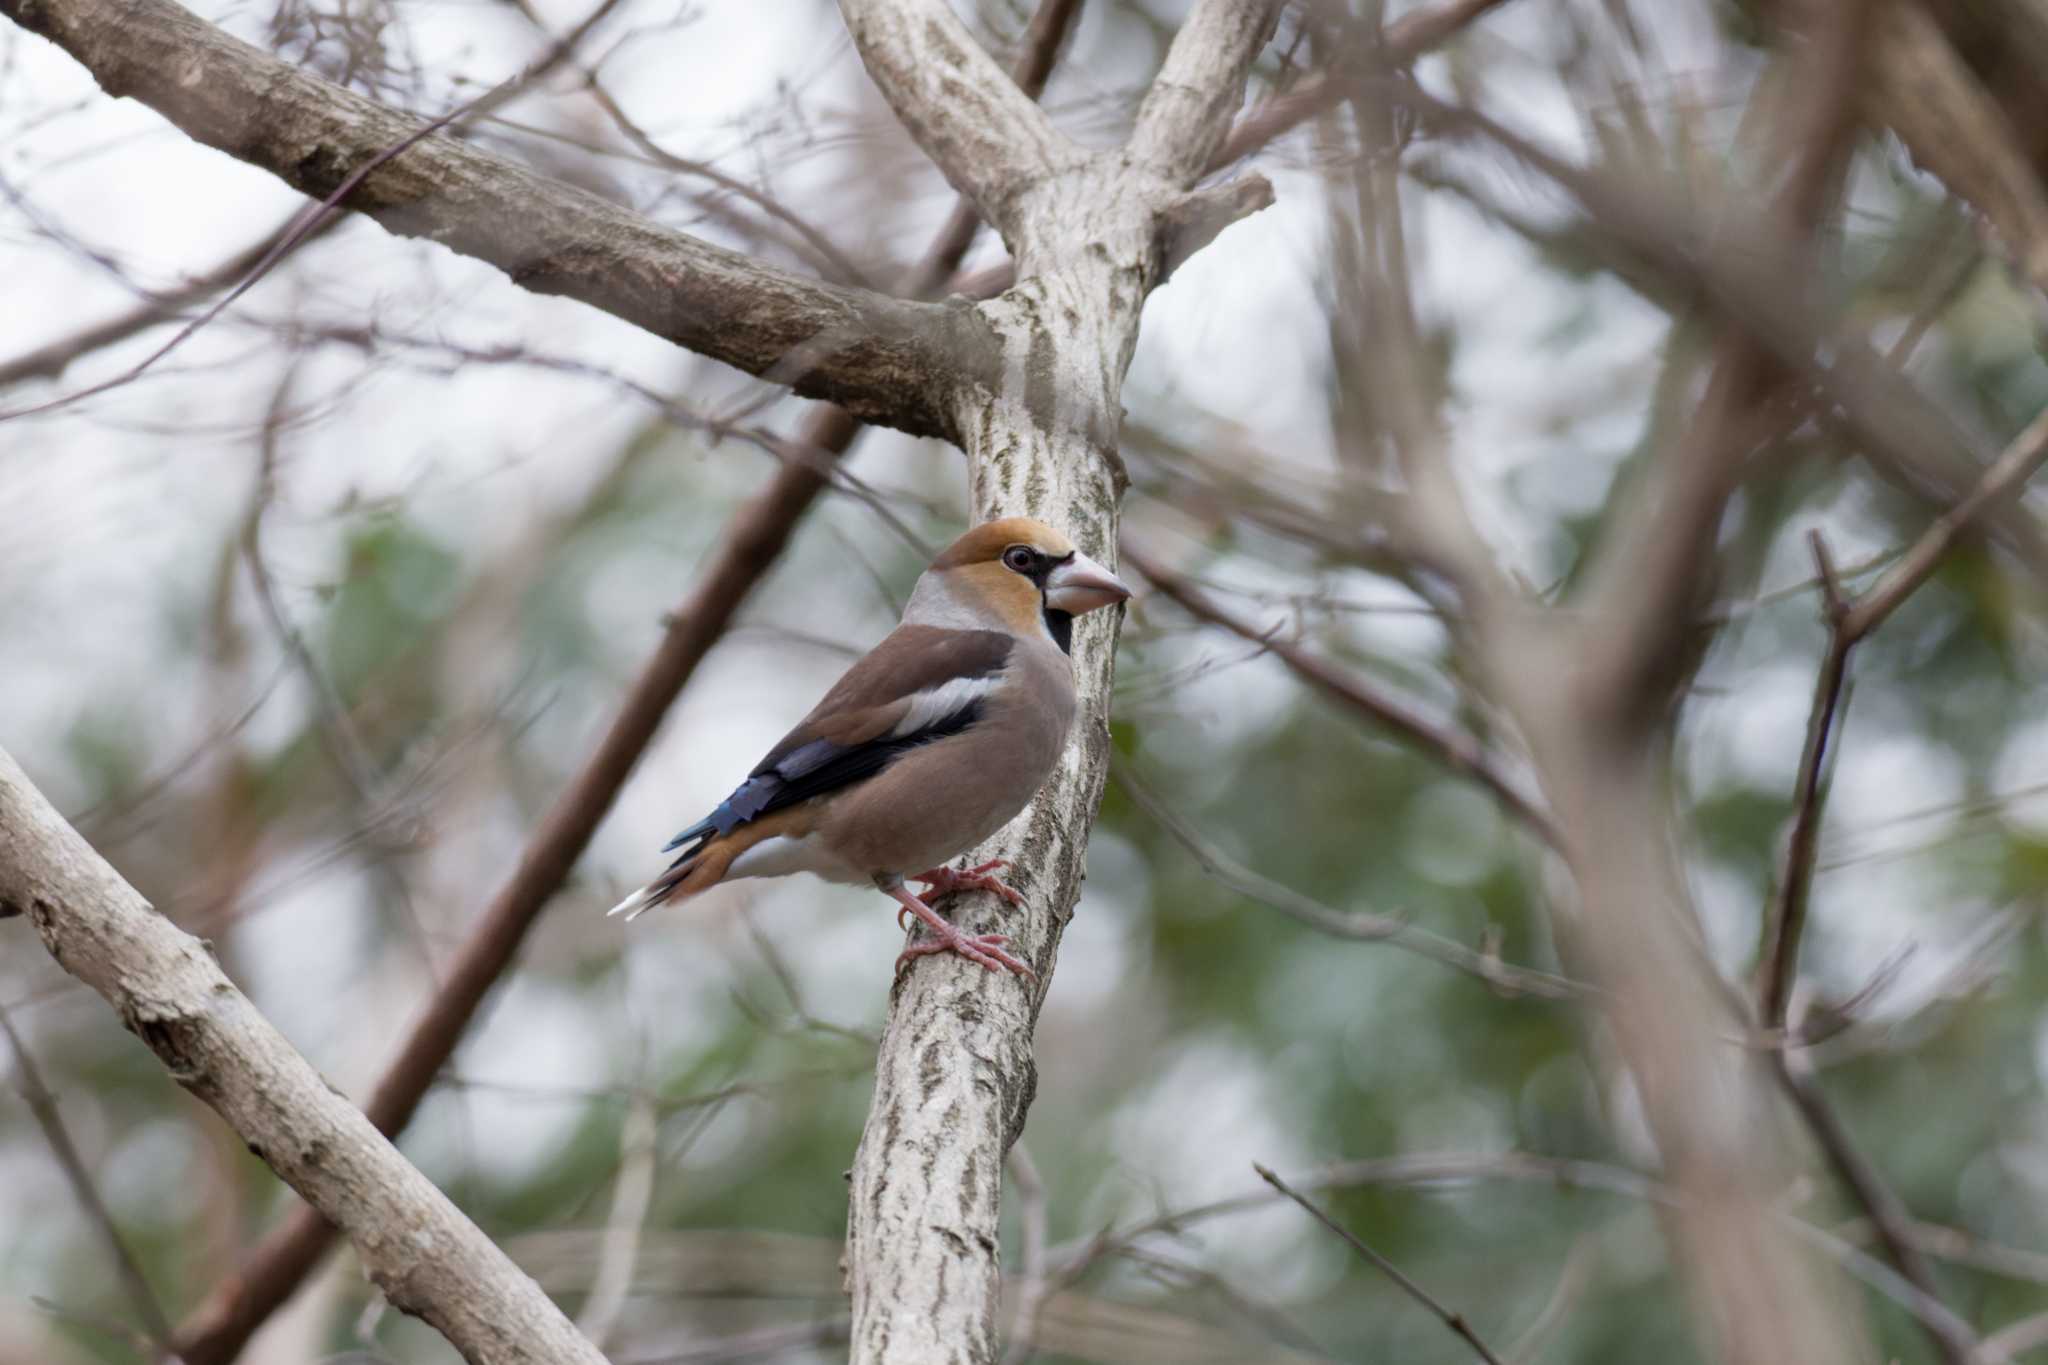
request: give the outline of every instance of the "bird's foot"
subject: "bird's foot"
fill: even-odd
[[[913,944],[900,953],[896,963],[896,972],[900,975],[917,957],[951,951],[992,971],[1003,970],[1035,980],[1037,976],[1030,966],[1003,947],[1011,941],[1008,936],[997,934],[966,935],[954,930],[949,938]]]
[[[910,945],[897,957],[896,970],[899,975],[919,957],[950,951],[992,971],[1003,970],[1036,980],[1036,974],[1029,965],[1005,949],[1011,941],[1008,936],[997,934],[965,934],[934,911],[906,887],[899,884],[888,891],[903,907],[899,914],[912,914],[925,923],[933,938],[929,941]],[[965,875],[978,877],[978,871]]]
[[[1021,908],[1027,904],[1023,895],[990,873],[1013,866],[1009,860],[1000,858],[960,871],[944,865],[913,876],[908,879],[923,884],[925,897],[942,895],[961,890],[979,890],[993,893],[1014,906]],[[898,911],[899,926],[907,928],[907,908]]]

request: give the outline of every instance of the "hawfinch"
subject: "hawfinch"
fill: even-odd
[[[1076,705],[1069,649],[1073,616],[1128,599],[1129,588],[1049,526],[1025,517],[980,524],[958,539],[919,577],[898,627],[856,663],[713,813],[679,833],[663,850],[682,853],[664,873],[609,912],[633,917],[666,900],[695,896],[724,881],[810,872],[832,881],[876,885],[928,926],[933,939],[906,949],[897,967],[925,954],[951,950],[989,969],[1032,975],[1029,966],[1004,949],[1006,935],[964,935],[904,884],[923,882],[926,896],[967,888],[989,890],[1020,906],[1023,897],[992,875],[1003,859],[959,872],[947,861],[993,834],[1021,810],[1051,774],[1067,741]]]

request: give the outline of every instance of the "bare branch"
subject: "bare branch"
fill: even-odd
[[[1794,812],[1776,892],[1764,920],[1759,969],[1759,1014],[1766,1029],[1782,1029],[1794,979],[1819,840],[1822,771],[1828,757],[1851,652],[1933,574],[1961,534],[1990,507],[2016,492],[2048,457],[2048,409],[2044,409],[2008,446],[1969,493],[1935,520],[1869,589],[1852,600],[1844,599],[1818,532],[1813,535],[1830,632],[1829,646],[1819,673],[1795,790]]]
[[[652,223],[635,213],[450,138],[430,135],[365,178],[345,203],[401,235],[424,236],[496,266],[528,291],[576,298],[701,354],[844,406],[857,416],[923,434],[949,434],[943,382],[989,354],[986,336],[962,311],[806,280]],[[169,0],[0,0],[0,14],[64,47],[109,93],[139,98],[197,140],[256,165],[315,198],[332,193],[358,168],[419,132],[425,122],[335,86],[208,25]]]
[[[1811,541],[1821,576],[1831,638],[1816,683],[1795,790],[1794,812],[1777,889],[1764,918],[1765,949],[1759,964],[1759,1019],[1765,1030],[1782,1030],[1797,962],[1819,837],[1822,779],[1840,712],[1850,653],[1857,642],[1844,631],[1846,611],[1824,541],[1816,530]]]
[[[533,832],[511,877],[497,893],[447,968],[443,985],[418,1019],[374,1090],[364,1112],[379,1131],[393,1135],[405,1127],[494,984],[510,965],[530,926],[566,879],[680,690],[783,550],[797,522],[824,487],[823,475],[806,462],[783,464],[767,487],[735,517],[699,584],[671,616],[665,637],[629,690],[605,735]],[[301,1208],[256,1246],[240,1271],[217,1287],[180,1329],[180,1353],[189,1365],[224,1365],[271,1312],[296,1288],[329,1245],[334,1229],[318,1212]],[[812,434],[835,438],[833,427],[843,426],[842,450],[856,424],[837,409],[823,409]]]
[[[1308,77],[1283,94],[1271,96],[1251,109],[1235,124],[1212,155],[1204,171],[1212,174],[1255,152],[1305,122],[1346,99],[1354,86],[1351,71],[1327,71]],[[1382,70],[1401,68],[1453,37],[1488,12],[1502,4],[1504,0],[1442,0],[1438,3],[1410,10],[1381,32],[1376,54]]]
[[[1593,995],[1592,988],[1569,978],[1500,961],[1498,957],[1422,929],[1401,918],[1367,912],[1341,912],[1243,866],[1202,835],[1123,764],[1112,764],[1113,777],[1129,797],[1189,851],[1201,868],[1226,887],[1330,936],[1356,941],[1385,942],[1478,977],[1504,996],[1527,995],[1550,1000],[1577,1000]]]
[[[1386,1258],[1344,1227],[1312,1201],[1289,1186],[1268,1167],[1254,1162],[1254,1170],[1278,1192],[1297,1204],[1393,1281],[1407,1295],[1431,1311],[1448,1329],[1468,1343],[1476,1355],[1489,1365],[1502,1365],[1501,1361],[1471,1327],[1462,1315],[1447,1308]]]
[[[215,1109],[277,1174],[348,1233],[371,1277],[393,1304],[435,1326],[474,1365],[602,1364],[602,1358],[537,1286],[314,1070],[224,976],[204,945],[155,912],[48,804],[6,752],[0,749],[0,899],[26,912],[58,964],[98,991],[186,1089]]]
[[[5,1008],[0,1006],[0,1031],[5,1033],[15,1058],[19,1089],[88,1218],[105,1242],[115,1262],[117,1275],[147,1337],[161,1351],[169,1349],[172,1339],[171,1325],[144,1272],[127,1245],[63,1119],[55,1096],[50,1092],[26,1044]]]
[[[159,292],[132,310],[63,337],[0,364],[0,390],[33,378],[58,378],[79,357],[126,340],[151,327],[176,319],[187,309],[235,285],[274,252],[298,224],[296,215],[276,232],[177,287]],[[343,220],[330,216],[301,237],[301,246]]]
[[[1992,463],[1974,489],[1939,515],[1898,561],[1848,609],[1842,628],[1853,639],[1860,639],[1882,624],[1899,605],[1931,576],[1965,530],[1980,522],[1991,507],[2015,494],[2048,458],[2048,408],[2044,408]]]
[[[1231,120],[1243,103],[1246,77],[1254,60],[1271,35],[1280,9],[1276,0],[1203,0],[1177,33],[1162,68],[1147,91],[1130,138],[1129,152],[1170,184],[1186,186],[1202,175],[1230,132]]]
[[[1167,596],[1197,617],[1267,649],[1318,691],[1399,736],[1448,767],[1482,784],[1544,841],[1555,844],[1559,836],[1539,798],[1529,795],[1517,780],[1504,773],[1474,737],[1424,715],[1405,702],[1389,696],[1269,630],[1262,630],[1228,610],[1186,579],[1125,542],[1122,556]]]
[[[907,129],[948,180],[1013,244],[1019,224],[1014,201],[1034,182],[1087,159],[1088,154],[1054,129],[1048,117],[972,36],[944,0],[841,0],[841,9],[867,71]]]

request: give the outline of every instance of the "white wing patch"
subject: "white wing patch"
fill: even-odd
[[[956,678],[938,687],[912,694],[907,712],[889,733],[891,738],[904,738],[934,726],[990,694],[999,685],[999,677]]]

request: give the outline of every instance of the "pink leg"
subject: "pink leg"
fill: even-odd
[[[990,873],[996,870],[1011,867],[1008,859],[996,859],[962,871],[943,865],[912,876],[908,880],[924,883],[924,894],[928,896],[946,894],[960,890],[979,890],[991,892],[1020,908],[1026,905],[1025,897]]]
[[[1000,934],[966,935],[934,911],[904,885],[900,883],[885,889],[906,911],[924,922],[934,936],[933,941],[910,945],[896,960],[899,973],[918,957],[941,952],[951,951],[990,970],[1004,970],[1036,980],[1035,972],[1025,963],[1003,948],[1011,939]]]

